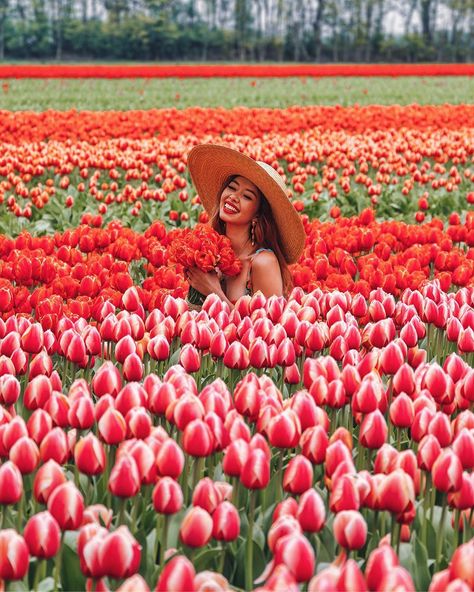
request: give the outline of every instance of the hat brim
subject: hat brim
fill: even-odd
[[[300,217],[291,203],[285,191],[273,177],[255,160],[233,149],[218,145],[208,144],[203,144],[195,147],[189,153],[187,162],[191,178],[203,205],[209,215],[213,216],[219,206],[220,196],[225,183],[230,176],[237,175],[245,177],[257,186],[266,198],[271,208],[279,236],[278,240],[287,263],[294,263],[299,259],[305,244],[305,231]],[[279,174],[273,169],[275,176]]]

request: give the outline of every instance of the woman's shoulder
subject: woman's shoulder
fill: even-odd
[[[270,265],[275,264],[279,266],[278,258],[272,249],[266,248],[261,248],[256,251],[252,257],[251,262],[252,269],[257,269],[266,268]]]

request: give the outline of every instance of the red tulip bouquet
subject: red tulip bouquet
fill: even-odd
[[[196,267],[204,272],[214,271],[227,276],[237,275],[242,269],[241,261],[237,258],[232,248],[230,241],[226,236],[219,233],[209,226],[203,224],[199,224],[192,228],[177,229],[169,234],[170,243],[168,249],[168,261],[182,266],[184,271]],[[192,304],[201,305],[206,297],[191,286],[186,299]]]

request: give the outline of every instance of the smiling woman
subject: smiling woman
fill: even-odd
[[[194,269],[188,273],[188,280],[191,286],[204,295],[216,293],[232,307],[241,296],[261,291],[265,296],[278,295],[287,295],[291,287],[291,278],[287,264],[297,261],[304,247],[305,235],[301,220],[288,198],[285,183],[280,174],[267,163],[254,160],[239,152],[223,146],[204,144],[192,149],[188,157],[188,165],[193,182],[204,206],[209,215],[212,227],[229,238],[235,253],[242,263],[242,272],[236,276],[219,278],[215,272],[207,273]]]

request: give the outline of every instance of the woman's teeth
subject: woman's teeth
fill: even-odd
[[[234,213],[238,213],[238,210],[233,206],[227,203],[225,203],[224,206],[224,210],[229,213],[236,214]]]

